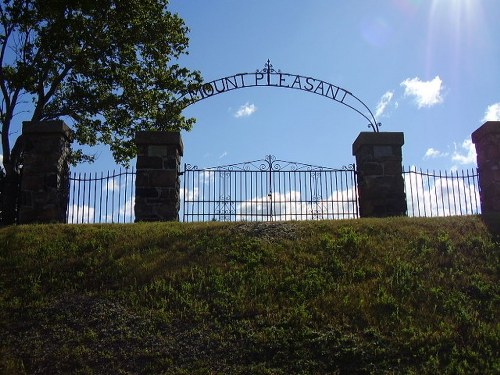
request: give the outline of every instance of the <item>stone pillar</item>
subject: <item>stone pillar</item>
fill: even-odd
[[[138,150],[137,159],[136,191],[135,204],[135,221],[178,221],[180,204],[180,182],[179,178],[181,157],[183,156],[183,145],[180,132],[168,132],[146,131],[136,133],[135,142]]]
[[[404,135],[400,132],[361,132],[353,144],[353,154],[356,158],[358,192],[360,217],[374,217],[405,216],[407,212],[406,195],[405,196],[402,162],[402,146],[404,142]]]
[[[34,223],[49,223],[56,222],[65,223],[69,196],[69,163],[71,136],[71,130],[62,120],[56,120],[36,123],[32,122],[23,122],[23,132],[24,144],[23,165],[21,181],[21,192],[19,214],[19,224]]]
[[[480,197],[481,203],[481,210],[483,215],[492,215],[500,216],[500,121],[487,121],[478,129],[472,133],[471,137],[476,149],[479,174]]]

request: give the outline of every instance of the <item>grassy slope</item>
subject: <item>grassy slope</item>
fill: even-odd
[[[170,223],[115,225],[45,225],[0,228],[0,373],[149,373],[186,374],[229,373],[233,374],[426,373],[496,373],[500,372],[499,351],[499,241],[494,240],[478,217],[427,219],[384,219],[341,221],[269,223],[210,223],[190,224]]]

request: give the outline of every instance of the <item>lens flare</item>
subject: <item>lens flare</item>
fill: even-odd
[[[432,74],[432,67],[435,61],[444,57],[450,62],[450,67],[456,74],[465,62],[461,57],[484,45],[488,39],[481,24],[482,16],[481,2],[476,0],[432,0],[429,11],[428,22],[426,61],[426,70],[428,74]]]

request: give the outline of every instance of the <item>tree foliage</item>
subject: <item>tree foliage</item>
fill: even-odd
[[[35,122],[54,119],[65,119],[73,130],[75,139],[79,144],[92,146],[101,143],[109,145],[117,162],[125,163],[134,156],[133,136],[139,130],[189,130],[195,121],[191,118],[184,118],[182,111],[187,103],[177,99],[200,84],[201,78],[198,72],[189,70],[178,65],[178,58],[188,50],[187,27],[179,16],[168,11],[168,0],[3,0],[0,6],[0,84],[1,96],[0,117],[2,133],[3,161],[7,176],[15,171],[22,148],[22,141],[12,146],[9,140],[13,118]]]

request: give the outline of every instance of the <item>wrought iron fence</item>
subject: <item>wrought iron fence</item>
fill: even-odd
[[[261,221],[334,219],[358,218],[356,173],[353,165],[340,169],[336,169],[280,160],[268,155],[265,159],[236,164],[201,169],[195,166],[186,165],[183,174],[182,211],[181,216],[184,221]]]
[[[359,217],[356,174],[354,164],[340,169],[335,169],[279,160],[269,155],[265,159],[204,169],[185,164],[183,174],[180,218],[184,221],[256,221],[346,219]],[[477,169],[447,172],[423,170],[408,166],[403,172],[409,217],[425,217],[480,214],[479,178]],[[67,219],[67,223],[123,223],[134,222],[135,182],[136,173],[134,169],[121,170],[102,173],[71,173]]]
[[[135,184],[136,173],[134,169],[126,170],[119,169],[116,173],[115,170],[104,173],[74,173],[70,175],[70,191],[67,213],[67,223],[128,223],[134,221]]]
[[[405,189],[407,200],[408,212],[408,216],[413,217],[425,217],[480,214],[479,178],[477,169],[468,169],[460,171],[443,172],[441,171],[423,171],[414,167],[408,167],[403,173],[405,184]]]

